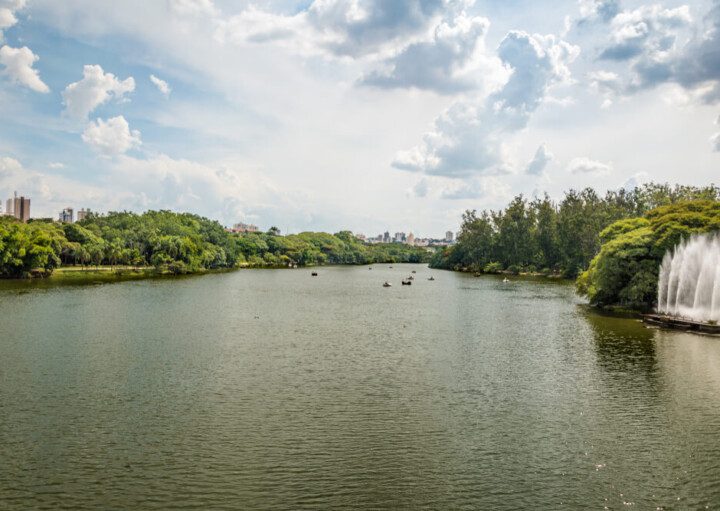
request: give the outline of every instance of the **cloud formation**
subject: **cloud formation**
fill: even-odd
[[[217,19],[216,38],[220,41],[230,41],[237,44],[250,43],[269,43],[278,44],[298,53],[312,53],[341,58],[345,57],[358,58],[379,53],[396,54],[415,38],[421,37],[443,17],[461,13],[474,0],[314,0],[307,8],[294,15],[276,14],[250,5],[238,14],[225,19]]]
[[[578,20],[578,24],[582,24],[593,21],[598,20],[605,22],[611,21],[620,11],[620,6],[618,0],[579,0],[580,19]]]
[[[23,8],[25,4],[25,0],[0,0],[0,42],[2,42],[4,38],[3,30],[4,30],[13,26],[18,22],[15,12]]]
[[[37,92],[46,93],[50,91],[49,87],[40,79],[39,72],[33,68],[34,63],[40,59],[28,47],[15,48],[5,45],[0,48],[0,64],[6,66],[2,73],[14,82],[20,84]]]
[[[570,161],[567,168],[570,173],[577,174],[589,174],[602,175],[609,174],[612,170],[612,166],[586,157],[578,157]]]
[[[171,92],[171,88],[167,82],[157,77],[152,73],[149,78],[151,82],[155,85],[160,92],[167,97]]]
[[[137,130],[130,130],[128,122],[123,116],[116,116],[105,121],[101,118],[89,123],[82,134],[82,140],[86,143],[105,156],[112,156],[124,153],[131,149],[141,145],[140,132]]]
[[[538,148],[532,160],[528,164],[525,170],[525,174],[536,175],[542,175],[547,165],[554,159],[554,155],[548,150],[546,144],[541,144]]]
[[[609,41],[600,50],[599,59],[611,63],[626,63],[630,74],[627,78],[613,77],[612,83],[605,81],[593,81],[606,96],[622,95],[627,96],[668,83],[678,84],[706,103],[720,102],[720,11],[720,0],[714,0],[711,8],[702,19],[702,26],[696,25],[687,5],[667,9],[659,5],[645,5],[633,10],[621,11],[610,20]]]
[[[580,49],[552,36],[540,36],[512,30],[501,42],[498,49],[498,56],[511,71],[510,77],[502,88],[479,102],[464,100],[457,101],[435,120],[433,129],[424,135],[422,143],[410,150],[398,152],[392,164],[397,169],[454,177],[467,177],[475,174],[492,173],[499,174],[507,172],[504,140],[508,134],[522,129],[526,126],[531,114],[538,108],[551,86],[557,83],[570,81],[570,72],[567,65],[577,57]]]
[[[75,118],[84,119],[97,107],[113,98],[119,101],[126,94],[135,90],[135,80],[131,77],[121,81],[111,73],[105,73],[100,65],[84,65],[83,70],[83,77],[80,81],[69,84],[62,93],[66,113]]]
[[[432,39],[411,44],[383,63],[385,70],[373,72],[363,79],[361,83],[386,88],[413,88],[432,90],[442,94],[451,94],[478,87],[476,76],[492,75],[491,62],[480,54],[483,47],[483,40],[490,24],[486,18],[478,17],[469,17],[462,14],[451,21],[444,21],[434,28]],[[477,68],[481,66],[485,68],[483,73]]]

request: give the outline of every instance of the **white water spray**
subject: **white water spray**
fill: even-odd
[[[661,264],[658,285],[658,313],[682,317],[701,322],[720,321],[720,233],[696,235],[685,241],[666,253]]]

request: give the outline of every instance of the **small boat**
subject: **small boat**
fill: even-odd
[[[385,281],[383,285],[383,287],[392,287],[392,286],[389,282]]]
[[[505,277],[502,282],[504,283],[508,283],[510,282],[508,278],[506,277]]]
[[[407,279],[402,281],[402,285],[411,285],[412,283],[412,281]]]
[[[412,273],[414,274],[417,273],[416,270],[412,270],[411,274]]]
[[[414,280],[414,277],[412,276],[410,276],[406,279],[409,280]]]
[[[368,270],[372,270],[372,267],[369,267]]]
[[[435,280],[433,276],[429,277],[431,278],[428,278],[429,281],[433,281]]]
[[[392,269],[393,267],[394,266],[389,266],[389,269]]]
[[[318,276],[318,273],[314,271],[311,273],[311,276]]]

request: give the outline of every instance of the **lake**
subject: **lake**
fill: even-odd
[[[365,267],[321,267],[316,278],[307,270],[258,270],[80,286],[62,286],[47,282],[0,282],[0,509],[572,509],[585,508],[720,509],[720,338],[651,329],[635,320],[603,316],[588,309],[569,284],[533,279],[482,277],[431,270],[421,264]],[[412,270],[417,270],[412,287],[399,284]]]

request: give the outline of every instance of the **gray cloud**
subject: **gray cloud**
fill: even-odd
[[[703,99],[710,104],[720,101],[720,0],[715,0],[714,5],[704,18],[705,30],[702,31],[702,36],[687,46],[683,54],[674,67],[674,71],[678,82],[689,89],[705,84],[711,84],[711,90],[704,95]]]
[[[610,44],[600,50],[599,59],[629,63],[630,77],[621,83],[617,79],[612,85],[616,94],[629,95],[668,83],[675,83],[690,91],[699,90],[701,100],[707,103],[720,102],[720,0],[714,0],[713,5],[703,18],[701,26],[693,27],[688,6],[666,9],[658,5],[644,6],[637,9],[618,13],[611,22]],[[686,33],[688,28],[694,28],[695,37],[682,47],[677,44],[680,35]]]
[[[528,164],[525,170],[526,173],[532,175],[541,175],[544,171],[548,163],[553,160],[554,156],[547,148],[546,144],[541,144],[538,148],[532,160]]]
[[[469,18],[462,15],[449,22],[443,22],[435,28],[432,40],[411,44],[394,57],[386,61],[384,65],[390,69],[384,72],[374,72],[362,80],[363,84],[386,88],[407,88],[412,87],[431,90],[444,94],[449,94],[477,87],[477,82],[461,71],[472,59],[476,50],[480,46],[489,26],[489,20],[479,17]]]
[[[578,25],[582,25],[597,20],[599,20],[606,23],[611,21],[621,11],[619,3],[617,0],[580,0],[580,17],[578,21]]]
[[[672,9],[665,9],[657,5],[641,7],[632,11],[623,11],[617,14],[612,18],[610,35],[612,43],[601,51],[599,58],[606,60],[626,61],[644,55],[651,57],[670,50],[674,47],[678,30],[690,25],[691,21],[688,6],[683,6]]]
[[[365,53],[372,48],[398,38],[418,33],[426,29],[433,18],[442,14],[448,9],[458,8],[462,9],[467,3],[463,0],[361,0],[357,2],[349,2],[341,0],[314,1],[307,12],[309,21],[319,31],[332,31],[342,35],[341,39],[326,43],[326,48],[339,55],[356,56]]]
[[[421,198],[426,197],[429,191],[429,184],[426,179],[422,179],[417,182],[415,186],[413,187],[412,191],[415,197]]]
[[[399,169],[452,177],[465,177],[479,173],[494,174],[507,173],[504,140],[508,135],[525,127],[531,114],[537,109],[552,84],[569,79],[570,73],[567,64],[577,56],[579,49],[549,35],[544,37],[513,31],[504,38],[498,49],[498,55],[506,66],[512,68],[512,74],[501,90],[478,103],[471,101],[459,101],[450,106],[435,122],[432,130],[424,135],[422,143],[414,148],[397,154],[392,165]]]

